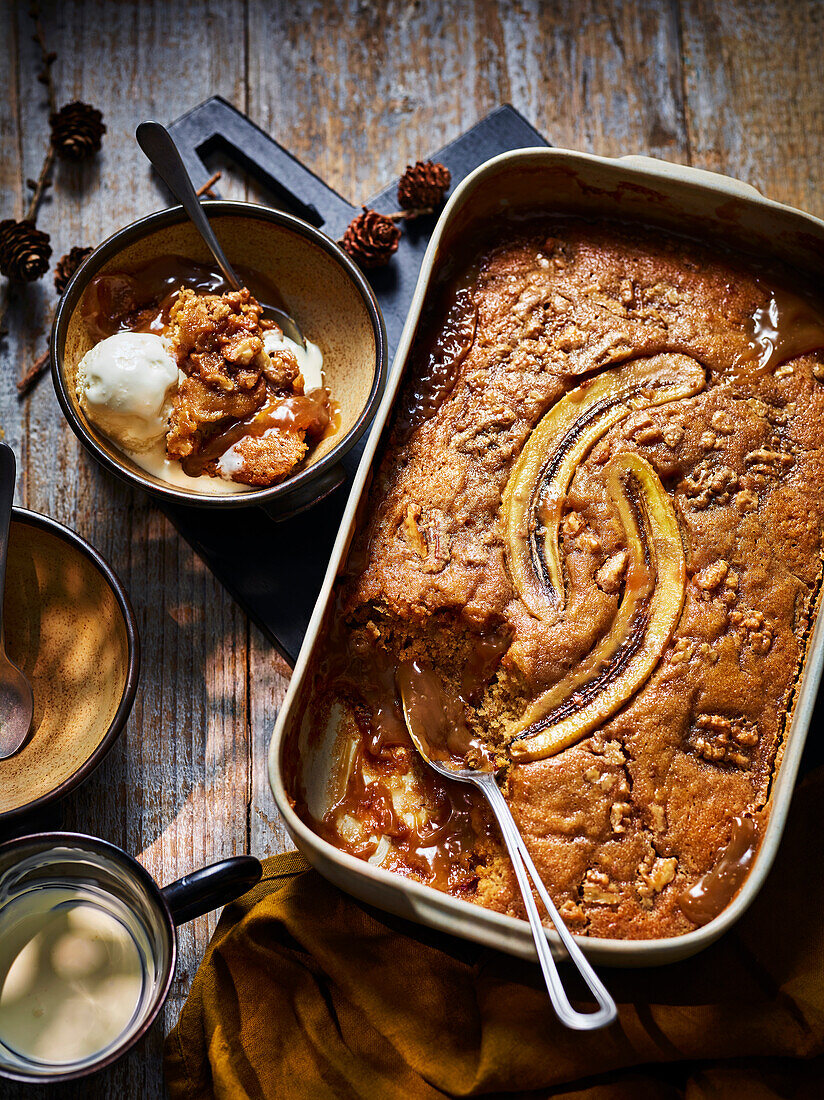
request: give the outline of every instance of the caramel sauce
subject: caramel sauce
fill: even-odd
[[[172,307],[181,287],[194,290],[198,294],[227,292],[231,289],[219,271],[181,256],[169,255],[160,257],[127,272],[101,273],[91,280],[81,302],[81,316],[93,340],[97,342],[120,331],[136,331],[162,334]],[[239,265],[236,269],[243,282],[259,300],[286,311],[281,295],[275,286],[263,276]]]
[[[476,794],[464,787],[441,780],[428,769],[416,780],[424,802],[435,810],[424,825],[411,825],[396,811],[391,788],[381,775],[366,777],[365,766],[376,768],[367,746],[363,741],[358,747],[345,793],[316,825],[321,833],[337,847],[343,847],[364,860],[375,854],[383,837],[390,838],[392,844],[391,867],[402,872],[411,872],[429,884],[445,889],[468,888],[472,881],[471,865],[479,833],[484,830],[482,803]],[[349,815],[366,826],[367,838],[360,841],[343,841],[335,821],[341,813]],[[411,747],[395,757],[396,771],[411,764],[403,756],[417,751]]]
[[[730,840],[715,862],[714,866],[691,887],[680,895],[678,904],[689,920],[698,925],[706,925],[724,910],[739,890],[751,868],[756,853],[758,838],[756,824],[750,817],[736,816],[733,820],[733,826]]]
[[[313,391],[307,395],[292,395],[281,397],[270,395],[265,405],[246,419],[233,422],[227,427],[214,433],[200,451],[183,459],[181,464],[187,475],[195,477],[203,473],[210,463],[217,460],[232,446],[247,437],[259,437],[272,428],[296,432],[305,431],[310,443],[315,442],[326,435],[332,423],[329,390],[322,389]]]
[[[461,366],[472,347],[477,329],[478,312],[470,290],[461,287],[454,292],[443,324],[425,348],[420,369],[412,371],[411,387],[407,394],[405,404],[398,417],[398,430],[402,438],[407,438],[415,428],[434,415],[453,390]]]
[[[395,674],[396,683],[405,703],[409,722],[419,741],[430,758],[458,768],[481,767],[491,771],[492,763],[488,753],[481,741],[472,734],[466,723],[464,700],[459,696],[448,694],[440,678],[433,669],[416,660],[400,662]]]
[[[738,374],[768,374],[783,362],[801,355],[824,349],[824,315],[816,311],[804,298],[785,290],[772,290],[767,305],[756,310],[751,317],[750,346],[736,362],[734,369]]]
[[[474,644],[461,678],[461,697],[469,703],[474,702],[491,680],[512,640],[511,631],[502,629],[492,632],[479,635]]]
[[[339,619],[330,636],[330,646],[319,667],[319,675],[325,691],[358,700],[368,712],[364,733],[370,755],[377,758],[383,757],[386,751],[398,746],[413,748],[398,704],[395,683],[395,662],[386,651],[364,643],[359,635],[348,634]]]
[[[469,751],[481,756],[481,743],[472,737],[466,722],[464,692],[475,694],[491,677],[510,639],[501,634],[480,635],[464,674],[461,695],[450,697],[436,673],[415,661],[398,662],[392,654],[364,639],[363,631],[347,629],[339,602],[327,649],[317,669],[318,696],[345,698],[353,708],[360,735],[344,793],[319,822],[310,823],[333,844],[367,860],[376,853],[382,837],[391,839],[391,852],[382,863],[401,873],[411,874],[431,885],[458,893],[474,890],[478,839],[493,830],[481,795],[464,785],[441,778],[422,762],[406,728],[397,687],[397,679],[407,676],[416,694],[415,707],[427,729],[443,742],[445,755],[454,752],[461,764]],[[426,807],[427,822],[413,826],[394,808],[391,781],[413,775],[417,808]],[[358,821],[369,840],[346,841],[336,824],[343,814]]]

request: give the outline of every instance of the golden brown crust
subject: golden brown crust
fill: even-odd
[[[678,934],[693,927],[678,905],[678,896],[710,868],[729,837],[734,814],[765,814],[776,757],[809,633],[821,572],[824,466],[824,389],[820,353],[800,355],[766,373],[735,369],[749,347],[753,312],[769,300],[769,286],[735,260],[677,239],[568,220],[533,229],[491,251],[471,288],[478,316],[476,337],[446,401],[410,434],[396,432],[372,483],[366,523],[352,547],[356,568],[339,595],[342,612],[376,646],[398,659],[420,654],[455,686],[476,636],[504,628],[512,642],[487,691],[468,708],[470,720],[498,751],[527,703],[581,662],[608,630],[620,601],[626,566],[626,539],[604,488],[603,467],[616,456],[630,452],[648,461],[668,493],[681,530],[686,561],[686,593],[679,623],[651,677],[599,731],[555,756],[509,767],[505,793],[541,872],[572,929],[592,935],[643,938]],[[534,617],[510,581],[500,503],[515,460],[541,416],[585,376],[634,358],[666,352],[691,356],[706,369],[706,388],[685,400],[631,413],[606,431],[576,471],[565,500],[560,540],[568,607],[555,623]],[[493,843],[476,869],[475,899],[502,912],[521,912],[516,887],[506,859]]]
[[[269,433],[260,437],[247,436],[235,445],[234,450],[240,461],[239,469],[233,475],[233,479],[251,485],[269,485],[281,480],[302,460],[308,448],[302,433],[283,430]]]

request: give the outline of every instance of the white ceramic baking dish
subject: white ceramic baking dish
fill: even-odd
[[[287,787],[298,766],[309,798],[323,802],[330,781],[334,744],[316,746],[298,761],[286,760],[285,747],[298,744],[297,702],[322,629],[332,586],[345,558],[373,460],[396,397],[425,298],[440,265],[473,225],[517,211],[576,212],[654,224],[753,253],[761,266],[775,258],[819,280],[824,272],[824,221],[765,198],[751,186],[725,176],[644,157],[605,158],[564,150],[540,148],[506,153],[483,164],[456,189],[443,212],[428,248],[388,384],[355,480],[323,584],[271,742],[269,762],[270,781],[279,810],[298,848],[325,877],[347,892],[377,907],[447,932],[522,957],[535,958],[528,923],[458,899],[342,852],[313,832],[293,811]],[[817,620],[770,795],[768,820],[752,870],[734,901],[709,924],[679,937],[640,941],[581,938],[581,947],[596,963],[619,966],[645,966],[677,961],[698,952],[722,935],[746,910],[764,882],[781,839],[824,660],[824,622]],[[547,931],[551,944],[559,947],[554,932]]]

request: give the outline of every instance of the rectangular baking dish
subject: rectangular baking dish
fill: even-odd
[[[538,148],[505,153],[481,165],[455,191],[442,214],[428,248],[386,390],[353,485],[321,591],[270,743],[269,774],[274,797],[295,844],[322,875],[357,898],[390,912],[444,931],[527,959],[536,957],[528,923],[453,897],[342,852],[313,832],[293,811],[288,789],[298,767],[307,796],[326,805],[336,747],[333,738],[307,752],[305,738],[297,760],[287,758],[287,748],[301,744],[297,720],[310,681],[305,677],[328,615],[332,586],[343,563],[368,486],[370,470],[397,395],[424,302],[435,275],[456,244],[476,224],[523,210],[615,217],[663,227],[755,254],[762,265],[775,258],[819,280],[824,272],[824,221],[766,198],[749,185],[725,176],[640,156],[611,159],[566,150]],[[818,616],[794,699],[792,718],[779,751],[762,840],[750,874],[733,902],[709,924],[678,937],[639,941],[581,937],[581,947],[595,963],[618,966],[648,966],[678,961],[700,951],[722,935],[746,910],[764,882],[780,842],[815,701],[824,655],[824,625]],[[558,950],[556,933],[546,930],[551,945]]]

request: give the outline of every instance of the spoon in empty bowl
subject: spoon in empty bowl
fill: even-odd
[[[3,606],[11,511],[15,486],[16,464],[14,453],[7,444],[0,442],[0,761],[12,755],[22,746],[30,731],[33,720],[33,699],[31,686],[21,671],[11,661],[6,653],[3,626]]]
[[[142,150],[174,196],[183,207],[207,246],[226,281],[235,290],[241,290],[243,285],[226,257],[208,220],[174,141],[166,128],[156,121],[149,121],[139,124],[136,130],[136,139]],[[302,331],[293,318],[282,310],[269,304],[261,303],[266,317],[276,322],[286,337],[305,349],[306,345]]]
[[[607,1026],[618,1017],[615,1002],[600,980],[561,918],[536,869],[507,803],[496,782],[494,771],[464,766],[467,762],[459,757],[469,746],[465,736],[456,735],[450,715],[440,711],[437,687],[433,695],[429,681],[431,677],[414,662],[405,662],[395,674],[407,730],[422,759],[440,776],[475,786],[485,797],[495,816],[512,862],[526,909],[539,961],[554,1010],[563,1025],[576,1030],[594,1030]],[[545,931],[532,891],[530,878],[570,959],[598,1004],[596,1012],[579,1013],[571,1004],[546,938]],[[428,733],[434,723],[447,728],[436,730],[441,736],[432,742]]]

